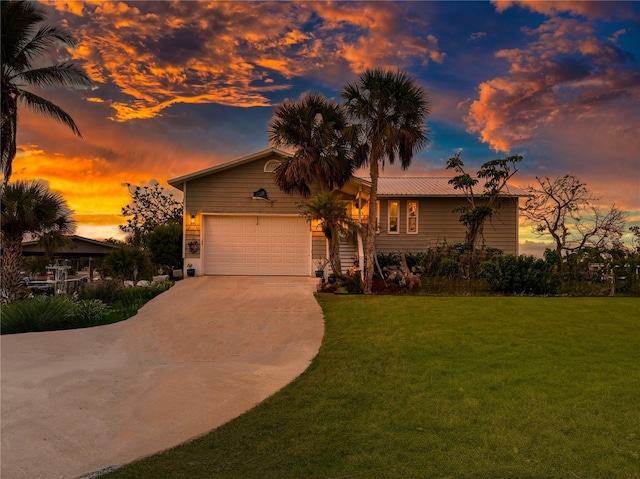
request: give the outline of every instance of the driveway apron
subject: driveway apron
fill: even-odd
[[[283,387],[304,371],[319,350],[324,330],[322,311],[313,296],[318,281],[311,278],[275,277],[198,277],[185,279],[147,304],[131,319],[112,325],[76,330],[1,336],[1,478],[73,478],[112,466],[120,465],[171,447],[203,434],[243,413]]]

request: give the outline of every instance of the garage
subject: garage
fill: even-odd
[[[311,235],[309,225],[304,218],[297,216],[271,216],[267,215],[251,216],[206,215],[204,219],[203,240],[203,272],[207,275],[266,275],[311,276]]]

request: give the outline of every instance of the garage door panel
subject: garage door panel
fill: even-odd
[[[277,217],[217,216],[205,216],[203,248],[204,274],[243,275],[295,275],[306,276],[310,275],[311,241],[308,223],[304,219],[295,217]]]

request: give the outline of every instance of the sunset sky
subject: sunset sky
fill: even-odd
[[[44,1],[52,23],[65,23],[80,41],[76,51],[58,50],[59,60],[71,60],[86,69],[96,86],[88,91],[53,89],[39,92],[71,114],[83,134],[82,140],[59,124],[22,110],[19,117],[18,148],[12,179],[43,179],[64,195],[78,222],[77,234],[93,238],[122,237],[116,225],[125,223],[120,210],[130,200],[124,183],[145,184],[155,180],[168,189],[167,180],[268,148],[267,125],[276,104],[314,90],[337,100],[342,87],[368,67],[404,68],[431,95],[432,113],[428,120],[432,146],[416,156],[408,172],[386,167],[384,174],[447,176],[444,163],[458,150],[472,172],[484,161],[519,153],[525,158],[513,183],[524,188],[540,176],[577,175],[607,205],[614,203],[629,213],[629,225],[640,224],[640,2],[505,1],[495,2],[230,2],[162,1],[156,2]],[[521,227],[522,253],[532,249],[530,227]]]

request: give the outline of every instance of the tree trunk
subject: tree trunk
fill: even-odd
[[[325,234],[329,243],[329,258],[334,274],[340,276],[342,275],[341,266],[339,241],[340,241],[339,235],[336,231],[332,231],[329,235]]]
[[[377,225],[377,189],[379,173],[378,158],[372,155],[370,163],[371,189],[369,203],[369,210],[367,230],[367,240],[365,258],[365,270],[364,293],[371,294],[372,290],[372,285],[375,261],[375,237]]]
[[[6,304],[16,300],[19,296],[20,290],[24,284],[20,273],[22,264],[22,252],[21,247],[22,237],[18,238],[10,238],[5,236],[2,247],[1,283],[0,292],[0,304]]]

